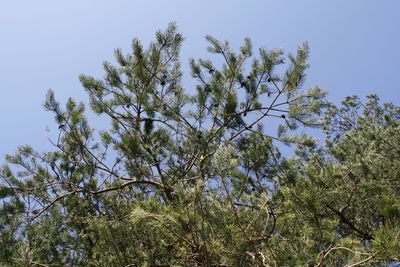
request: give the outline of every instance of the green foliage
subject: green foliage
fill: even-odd
[[[331,266],[340,262],[348,264],[357,260],[368,259],[369,264],[399,261],[399,245],[398,227],[400,220],[399,206],[400,202],[398,197],[400,186],[399,180],[400,152],[400,143],[395,133],[400,133],[399,108],[389,104],[379,105],[377,96],[368,96],[369,100],[365,105],[356,97],[346,98],[341,108],[332,107],[327,113],[326,122],[326,132],[334,139],[328,139],[325,147],[308,151],[304,149],[299,153],[300,157],[286,166],[299,170],[293,177],[294,170],[290,171],[281,188],[283,198],[286,204],[288,214],[294,213],[293,219],[307,222],[303,227],[312,228],[308,235],[306,230],[300,228],[287,234],[292,237],[297,235],[302,239],[306,238],[318,243],[321,253],[320,260]],[[303,256],[310,255],[309,251],[305,251]],[[329,254],[335,249],[335,254]]]
[[[64,109],[50,90],[44,104],[45,109],[53,113],[58,129],[52,151],[40,153],[28,146],[20,147],[15,155],[7,156],[8,165],[2,166],[0,174],[0,264],[7,266],[228,266],[339,266],[355,264],[373,264],[400,261],[399,234],[400,205],[399,198],[399,108],[391,104],[380,105],[377,96],[371,96],[365,105],[356,97],[347,98],[339,109],[325,101],[325,91],[317,87],[303,89],[309,49],[307,43],[300,46],[294,56],[279,49],[260,49],[255,55],[250,39],[246,39],[237,53],[228,42],[222,42],[211,36],[206,36],[212,56],[221,58],[224,64],[219,68],[209,59],[190,59],[191,73],[197,84],[194,91],[184,90],[179,53],[184,38],[173,23],[166,30],[157,32],[155,39],[147,48],[138,40],[133,40],[131,53],[125,54],[119,49],[115,50],[117,66],[105,61],[103,80],[81,74],[80,80],[90,99],[90,108],[109,122],[109,128],[98,133],[91,128],[85,114],[86,105],[69,98]],[[302,127],[324,128],[327,134],[326,145],[320,146],[315,138],[302,132]],[[294,153],[285,159],[279,149],[282,143],[295,145]],[[273,135],[272,123],[277,125],[277,134]]]

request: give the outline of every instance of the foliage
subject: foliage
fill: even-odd
[[[286,55],[281,49],[259,49],[258,55],[254,55],[250,39],[246,39],[237,53],[227,43],[206,35],[212,58],[224,60],[218,69],[210,59],[190,59],[191,73],[197,84],[194,91],[183,89],[179,55],[183,37],[172,23],[166,30],[157,32],[155,40],[146,50],[139,40],[132,40],[132,53],[125,55],[118,48],[115,52],[117,64],[104,63],[105,75],[102,80],[83,74],[80,79],[89,96],[91,110],[110,121],[110,129],[97,132],[90,127],[85,115],[85,105],[69,99],[63,109],[50,90],[44,104],[45,109],[54,113],[59,132],[55,141],[50,139],[55,149],[41,154],[29,146],[20,147],[15,155],[7,156],[8,165],[1,168],[0,263],[11,266],[172,266],[278,266],[313,265],[320,266],[370,264],[400,261],[400,231],[399,170],[400,144],[398,140],[400,109],[391,104],[380,105],[377,97],[372,95],[365,105],[357,97],[349,97],[339,109],[325,100],[325,91],[317,87],[302,90],[310,47],[306,44],[301,45],[295,54]],[[298,127],[323,127],[327,133],[326,144],[322,146]],[[281,143],[296,146],[293,156],[283,157],[280,151]],[[276,124],[277,134],[272,133]]]
[[[285,203],[284,216],[291,215],[288,219],[284,220],[286,227],[287,240],[293,244],[298,244],[292,248],[294,258],[308,258],[312,264],[334,266],[367,261],[375,266],[379,263],[399,262],[400,242],[399,230],[400,208],[399,194],[400,184],[400,142],[398,135],[400,128],[400,108],[390,104],[380,105],[378,97],[372,94],[365,105],[355,96],[346,98],[341,108],[332,107],[327,113],[325,129],[329,137],[325,146],[311,149],[303,148],[297,151],[297,158],[287,163],[286,176],[281,181],[280,199]],[[315,259],[307,256],[319,253]],[[300,237],[297,241],[294,237]]]

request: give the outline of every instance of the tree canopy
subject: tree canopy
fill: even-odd
[[[185,88],[182,82],[180,51],[184,38],[173,23],[164,31],[158,31],[153,42],[146,47],[138,39],[132,40],[132,51],[126,55],[119,49],[115,50],[116,64],[104,63],[105,74],[102,79],[81,74],[80,80],[90,99],[89,105],[69,99],[64,108],[56,99],[53,90],[48,93],[43,107],[54,114],[58,132],[50,141],[55,149],[41,153],[27,145],[19,147],[15,155],[6,156],[7,164],[0,169],[0,263],[6,266],[348,266],[366,265],[378,266],[400,261],[400,108],[390,103],[380,104],[378,96],[370,95],[365,102],[354,96],[346,98],[338,108],[326,100],[326,92],[319,87],[303,88],[308,62],[309,48],[307,43],[301,45],[293,55],[282,50],[261,48],[255,54],[250,38],[236,52],[227,43],[206,35],[211,59],[191,59],[189,65],[196,88]],[[104,120],[107,130],[97,131],[89,125],[85,111],[88,106]],[[324,143],[306,132],[310,126],[326,133]],[[290,145],[290,151],[282,153],[283,145]]]

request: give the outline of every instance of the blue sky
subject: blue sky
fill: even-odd
[[[113,50],[118,47],[128,52],[132,38],[137,37],[147,44],[153,37],[156,30],[165,28],[169,22],[175,21],[186,38],[182,53],[184,71],[188,74],[187,61],[189,57],[207,57],[205,35],[209,34],[231,41],[233,47],[239,47],[244,37],[252,37],[254,48],[262,46],[269,48],[281,47],[288,51],[294,51],[299,44],[307,40],[311,47],[310,68],[306,85],[318,85],[329,90],[329,99],[337,103],[345,96],[355,94],[362,96],[372,93],[378,93],[384,101],[391,101],[399,105],[398,85],[400,56],[400,1],[340,0],[332,1],[310,0],[249,1],[229,0],[208,1],[166,0],[141,1],[133,0],[98,0],[40,1],[17,0],[0,3],[0,95],[0,164],[5,153],[13,153],[18,145],[29,144],[41,151],[50,148],[45,132],[45,127],[54,125],[52,115],[43,111],[42,105],[46,91],[50,88],[54,89],[58,98],[63,101],[69,96],[86,102],[87,98],[78,81],[78,75],[83,73],[102,78],[102,62],[106,60],[113,61]]]

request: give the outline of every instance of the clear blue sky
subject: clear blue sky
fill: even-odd
[[[14,152],[18,145],[29,144],[41,151],[49,147],[44,128],[53,124],[53,116],[43,111],[42,105],[46,91],[51,87],[63,102],[69,96],[82,100],[88,99],[78,81],[78,75],[82,73],[103,77],[101,66],[104,60],[113,60],[113,49],[120,46],[127,53],[132,38],[137,37],[147,44],[153,37],[156,30],[165,28],[170,21],[176,21],[187,39],[183,47],[183,67],[187,70],[187,57],[203,57],[207,55],[204,35],[210,34],[222,39],[230,40],[234,47],[240,45],[244,37],[251,37],[255,48],[262,46],[270,48],[281,47],[288,51],[292,51],[305,40],[311,44],[311,68],[308,72],[307,85],[318,85],[329,90],[329,98],[337,103],[345,96],[353,94],[364,95],[372,93],[378,93],[383,100],[400,104],[398,81],[400,74],[400,1],[340,0],[331,1],[311,0],[261,0],[257,1],[221,0],[208,1],[166,0],[141,1],[135,0],[81,0],[57,1],[51,0],[32,1],[13,0],[0,3],[0,93],[0,164],[4,154]]]

